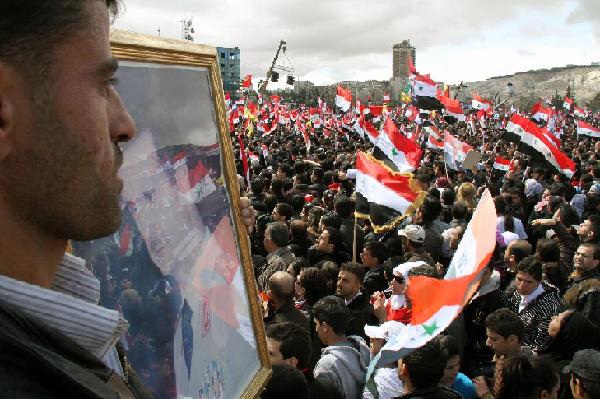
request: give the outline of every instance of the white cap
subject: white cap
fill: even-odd
[[[414,261],[412,262],[406,262],[394,267],[393,271],[393,275],[396,276],[403,276],[405,279],[408,278],[408,272],[412,269],[419,266],[426,265],[426,262],[422,261]]]
[[[364,330],[366,335],[371,338],[376,338],[388,340],[389,337],[398,335],[403,329],[406,326],[402,323],[397,321],[388,321],[378,326],[373,326],[365,325]]]

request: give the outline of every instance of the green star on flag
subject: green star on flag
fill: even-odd
[[[397,148],[393,148],[392,150],[392,154],[394,157],[399,155],[399,154],[396,149]]]
[[[433,321],[431,325],[423,324],[422,326],[425,331],[425,334],[432,336],[438,328],[438,327],[435,321]]]

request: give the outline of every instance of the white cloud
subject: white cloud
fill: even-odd
[[[594,40],[594,31],[600,39],[600,2],[596,0],[579,0],[565,3],[559,0],[545,0],[541,9],[539,1],[527,0],[480,1],[476,0],[447,1],[443,0],[381,0],[377,2],[326,0],[306,0],[301,2],[259,1],[219,1],[175,0],[168,2],[161,0],[126,0],[126,10],[114,26],[154,35],[160,26],[162,36],[181,38],[180,19],[193,17],[196,42],[226,47],[240,46],[242,74],[250,73],[256,76],[264,76],[280,40],[287,40],[289,53],[300,79],[323,83],[356,79],[387,79],[391,76],[393,44],[408,38],[417,48],[417,66],[437,80],[468,81],[535,68],[594,61],[589,54],[597,54],[599,40]]]

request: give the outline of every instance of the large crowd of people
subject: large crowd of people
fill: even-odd
[[[242,122],[232,134],[242,134],[247,154],[260,154],[250,158],[248,195],[258,215],[251,235],[253,264],[259,290],[268,294],[264,317],[274,374],[263,397],[281,397],[282,380],[303,387],[286,392],[285,397],[372,398],[375,390],[380,398],[404,397],[409,398],[600,398],[600,364],[591,360],[600,357],[600,195],[600,142],[576,134],[576,118],[561,110],[556,113],[562,116],[561,147],[577,164],[571,179],[506,136],[506,125],[515,109],[497,108],[484,122],[468,115],[467,122],[450,123],[434,113],[418,123],[403,116],[404,105],[387,115],[405,132],[421,132],[422,161],[412,174],[426,195],[419,208],[385,231],[375,231],[369,219],[354,217],[356,184],[349,176],[357,151],[373,152],[373,144],[350,129],[339,129],[334,135],[315,128],[309,148],[294,123],[281,124],[272,133],[245,135]],[[442,279],[485,188],[493,195],[496,212],[496,247],[483,272],[478,289],[458,317],[444,333],[396,363],[377,368],[372,385],[366,382],[367,367],[391,335],[398,334],[411,319],[411,303],[405,295],[412,276],[419,274]],[[444,152],[427,146],[429,127],[448,132],[483,154],[476,168],[454,170],[445,165]],[[498,156],[511,161],[508,170],[495,169],[494,162]],[[245,184],[242,162],[237,163],[241,186]],[[588,115],[587,122],[598,125],[598,115]]]

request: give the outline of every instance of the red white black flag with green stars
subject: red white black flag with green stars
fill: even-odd
[[[369,380],[376,366],[388,364],[396,361],[412,351],[422,346],[449,326],[452,321],[456,318],[476,291],[484,268],[490,260],[496,243],[496,215],[494,203],[490,193],[486,190],[460,243],[443,280],[424,276],[414,276],[408,279],[407,295],[412,305],[412,315],[411,322],[395,336],[389,337],[387,342],[380,352],[372,361],[369,367],[367,379]]]

